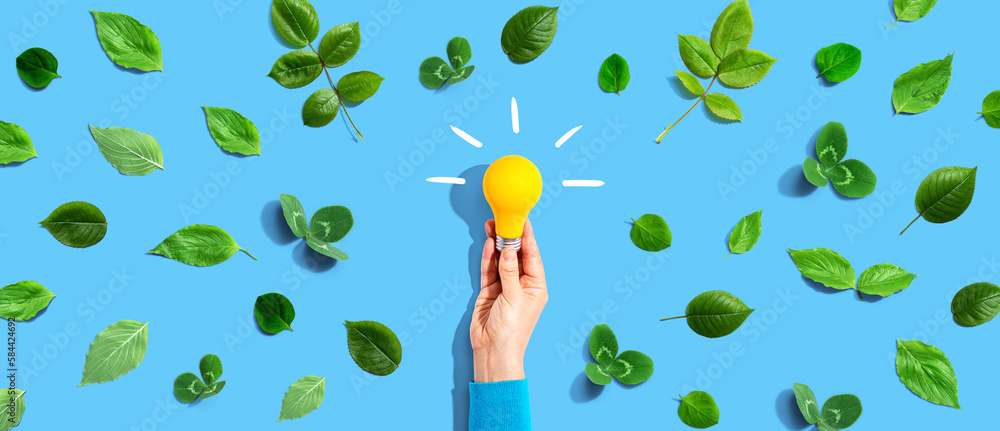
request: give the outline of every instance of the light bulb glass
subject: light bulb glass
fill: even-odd
[[[520,241],[529,212],[539,200],[543,186],[542,178],[536,166],[526,158],[516,155],[510,155],[499,158],[491,164],[484,174],[483,189],[485,197],[493,211],[496,225],[496,243],[498,251],[510,245],[519,251]]]

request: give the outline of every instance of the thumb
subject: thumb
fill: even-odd
[[[499,262],[498,270],[503,292],[508,298],[513,299],[518,297],[522,294],[519,278],[520,275],[517,257],[517,251],[512,247],[507,247],[502,251]]]

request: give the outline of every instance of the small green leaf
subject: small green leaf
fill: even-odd
[[[303,106],[302,115],[304,125],[312,127],[322,127],[334,120],[338,113],[340,108],[340,101],[335,91],[326,87],[315,92],[307,98]]]
[[[196,400],[201,395],[205,388],[205,384],[194,373],[187,372],[180,375],[175,379],[174,386],[174,393],[178,400],[183,403],[190,403]]]
[[[44,88],[50,84],[52,80],[61,76],[57,74],[58,65],[58,61],[52,53],[42,48],[30,48],[18,56],[16,60],[16,66],[19,76],[30,86],[37,89]]]
[[[718,70],[720,60],[714,52],[708,42],[696,36],[690,35],[678,35],[679,50],[682,59],[690,71],[696,75],[705,78],[709,78],[715,75]]]
[[[628,385],[632,385],[641,383],[651,377],[654,371],[654,365],[652,359],[640,352],[632,350],[628,350],[621,353],[608,368],[608,372],[621,382]]]
[[[351,356],[360,367],[371,374],[383,376],[390,374],[398,368],[401,361],[402,347],[396,335],[387,327],[380,323],[372,321],[346,321],[348,336],[348,346]]]
[[[788,249],[790,255],[801,274],[805,277],[831,288],[842,290],[855,288],[855,271],[849,262],[839,254],[826,248],[813,248],[815,249],[794,250]]]
[[[743,121],[743,116],[737,104],[732,99],[725,95],[718,93],[709,93],[705,99],[706,106],[710,109],[711,112],[721,118],[736,121]]]
[[[142,323],[131,320],[121,320],[109,326],[99,333],[91,344],[87,354],[80,386],[95,383],[104,383],[118,378],[136,368],[143,360],[147,347],[148,322]]]
[[[873,192],[877,183],[877,178],[873,171],[865,164],[855,159],[847,159],[830,168],[827,172],[831,182],[838,192],[845,196],[857,198],[867,196]]]
[[[346,206],[332,206],[324,207],[315,212],[310,222],[309,231],[310,236],[322,241],[329,243],[334,243],[340,241],[349,233],[353,226],[354,220],[351,212]]]
[[[934,60],[917,66],[897,78],[893,87],[892,100],[896,113],[918,113],[926,111],[937,105],[945,93],[949,85],[952,72],[952,64],[953,54],[947,56],[942,60]]]
[[[806,421],[811,424],[815,424],[820,421],[820,412],[817,400],[811,389],[807,385],[798,383],[793,383],[793,389],[797,404],[801,413]]]
[[[261,329],[269,333],[274,334],[281,332],[287,329],[294,332],[290,325],[295,317],[295,311],[291,302],[283,295],[279,293],[268,293],[258,297],[255,303],[254,312],[256,320]]]
[[[718,78],[724,84],[732,87],[741,88],[745,88],[754,85],[763,79],[777,60],[760,51],[745,49],[741,49],[732,53],[720,62]]]
[[[938,169],[931,173],[921,182],[916,194],[915,202],[919,215],[899,233],[901,234],[920,217],[932,223],[945,223],[956,219],[964,213],[971,203],[974,194],[976,177],[978,167],[970,168],[952,166]]]
[[[253,258],[245,248],[241,248],[226,231],[216,226],[196,224],[182,228],[168,237],[149,253],[160,255],[192,266],[209,266],[218,264],[227,260],[238,251],[242,250]]]
[[[696,96],[700,96],[706,92],[700,81],[694,76],[686,72],[680,71],[675,71],[675,73],[682,84],[689,92]]]
[[[601,367],[605,369],[610,366],[618,355],[619,346],[615,335],[608,325],[604,324],[600,324],[594,326],[590,335],[589,342],[589,346],[592,357],[596,360]]]
[[[94,17],[99,41],[108,57],[115,63],[124,68],[136,68],[144,71],[163,70],[161,54],[161,45],[155,33],[148,27],[128,15],[117,13],[102,12],[90,10]]]
[[[103,239],[107,231],[107,221],[103,213],[94,205],[84,202],[69,202],[58,207],[44,220],[40,224],[44,227],[61,243],[70,247],[83,248],[95,245]]]
[[[199,366],[199,370],[205,383],[210,385],[218,380],[223,373],[223,367],[220,359],[217,355],[211,354],[206,354],[200,361]]]
[[[302,206],[298,199],[294,196],[286,194],[281,194],[279,198],[285,219],[289,227],[293,234],[300,238],[305,237],[308,233],[307,220]]]
[[[900,20],[907,21],[914,21],[923,17],[932,10],[937,0],[894,0],[894,11],[897,18],[893,25]]]
[[[846,429],[855,423],[860,417],[862,413],[862,407],[860,399],[856,396],[851,394],[842,394],[830,397],[823,405],[821,415],[821,423],[837,430]]]
[[[645,214],[637,220],[633,219],[633,226],[630,233],[631,241],[638,247],[646,251],[657,252],[670,247],[671,243],[671,233],[667,224],[661,216],[654,214]]]
[[[18,125],[11,123],[0,121],[0,164],[6,164],[26,161],[37,156],[29,135]]]
[[[455,37],[450,40],[447,46],[447,52],[448,58],[452,67],[457,70],[462,68],[467,65],[471,58],[472,52],[468,40],[462,37]]]
[[[957,392],[957,378],[950,362],[944,353],[935,347],[916,340],[912,341],[897,340],[897,347],[896,368],[901,382],[909,388],[915,394],[932,403],[960,409]]]
[[[591,382],[598,385],[606,385],[612,383],[612,376],[605,368],[595,363],[587,363],[585,366],[585,373]]]
[[[293,383],[286,392],[283,398],[281,409],[278,421],[300,418],[313,411],[321,405],[325,396],[325,378],[310,375],[302,378]]]
[[[809,182],[818,187],[825,187],[828,182],[828,176],[825,167],[815,159],[811,158],[806,158],[803,164],[803,171],[806,178]]]
[[[625,59],[617,53],[612,53],[602,64],[599,71],[599,83],[603,90],[607,92],[614,92],[620,95],[620,91],[624,90],[629,82],[630,78],[629,66]]]
[[[557,28],[557,15],[558,7],[530,6],[521,10],[508,20],[502,31],[501,38],[501,43],[504,53],[508,55],[511,60],[517,62],[528,62],[533,60],[543,53],[551,44],[555,36]]]
[[[281,85],[287,88],[296,88],[304,86],[312,82],[322,74],[323,70],[322,61],[316,53],[306,50],[298,50],[284,54],[276,61],[268,75]]]
[[[1000,287],[992,283],[978,282],[969,285],[961,289],[955,296],[951,304],[951,310],[957,323],[964,326],[977,326],[990,321],[1000,312]]]
[[[730,334],[736,330],[754,310],[748,307],[738,298],[730,293],[719,290],[701,293],[688,304],[685,317],[690,328],[697,334],[710,338],[717,338]],[[675,318],[668,318],[660,320],[669,320]]]
[[[354,102],[360,102],[369,98],[375,94],[379,88],[384,78],[374,72],[366,71],[361,71],[348,74],[342,77],[337,84],[337,89],[341,97],[346,100]]]
[[[158,143],[152,136],[128,128],[101,128],[90,125],[90,130],[99,148],[106,160],[122,174],[138,176],[146,175],[158,169],[164,170],[162,151]]]
[[[819,50],[816,57],[816,64],[821,73],[816,77],[823,76],[830,82],[843,82],[856,74],[860,67],[862,59],[862,51],[855,46],[844,43],[837,43]]]
[[[210,133],[219,147],[228,152],[246,155],[260,155],[260,136],[257,128],[251,121],[232,109],[203,106]]]
[[[815,148],[818,159],[822,165],[831,167],[842,161],[846,155],[848,144],[848,138],[845,127],[841,123],[831,121],[825,125],[818,135]]]
[[[714,25],[711,34],[711,46],[717,57],[724,60],[732,53],[748,47],[752,36],[754,24],[749,5],[747,0],[737,0],[730,4],[720,15]]]
[[[475,69],[475,65],[470,65],[457,70],[452,75],[448,83],[450,85],[458,83],[463,81],[467,79],[472,73]]]
[[[349,61],[359,51],[361,40],[361,35],[359,22],[341,24],[328,31],[324,36],[320,44],[318,52],[324,64],[328,67],[338,67]]]
[[[319,34],[319,19],[314,7],[306,0],[273,0],[271,10],[272,21],[278,31],[289,43],[298,47],[304,47],[313,41]]]
[[[701,429],[708,428],[719,423],[720,412],[714,398],[708,393],[701,391],[692,391],[686,396],[682,397],[680,405],[678,409],[678,416],[685,424],[691,427]]]
[[[38,283],[33,281],[23,281],[0,288],[0,317],[17,321],[25,321],[36,316],[38,312],[47,307],[52,299],[57,296]]]
[[[420,66],[419,75],[421,82],[427,87],[431,89],[435,89],[439,88],[445,84],[454,72],[447,62],[439,57],[429,57],[422,62]]]
[[[863,293],[885,297],[898,292],[909,287],[910,283],[917,276],[893,264],[884,263],[875,265],[864,270],[859,277],[857,284],[857,290]]]
[[[19,425],[24,413],[25,408],[24,391],[19,389],[8,388],[8,399],[3,404],[2,410],[0,410],[0,416],[7,419],[0,422],[0,431],[7,431]]]
[[[761,234],[761,223],[762,209],[743,217],[732,230],[728,242],[731,253],[744,253],[752,249],[758,240]]]
[[[307,245],[315,251],[321,254],[334,259],[343,261],[344,260],[348,260],[349,256],[344,252],[330,244],[312,236],[308,236],[306,239]]]
[[[1000,90],[998,90],[990,93],[984,98],[982,111],[977,114],[983,115],[988,125],[993,128],[1000,128]]]
[[[225,381],[218,381],[207,385],[201,395],[201,398],[204,400],[216,395],[225,387],[226,383]]]

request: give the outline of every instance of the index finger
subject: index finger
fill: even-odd
[[[499,278],[497,266],[497,253],[495,242],[495,222],[490,220],[485,224],[485,228],[487,235],[487,239],[484,248],[481,263],[481,289],[493,283],[497,282]]]

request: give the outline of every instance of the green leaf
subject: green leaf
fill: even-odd
[[[508,20],[502,31],[501,38],[501,43],[504,53],[508,55],[511,60],[517,62],[528,62],[533,60],[543,53],[551,44],[557,31],[557,15],[558,7],[530,6],[521,10]]]
[[[708,393],[701,391],[692,391],[686,396],[682,397],[680,405],[678,409],[678,416],[685,424],[691,427],[701,429],[708,428],[719,423],[720,412],[714,398]]]
[[[618,355],[619,346],[615,335],[608,325],[604,324],[600,324],[594,326],[590,335],[589,342],[590,353],[602,368],[606,368],[610,366]]]
[[[809,182],[818,187],[825,187],[828,182],[828,176],[825,167],[815,159],[811,158],[806,158],[803,164],[803,171],[806,178]]]
[[[824,402],[821,414],[821,423],[834,428],[838,430],[847,428],[854,424],[860,417],[862,413],[862,405],[860,400],[857,396],[850,394],[834,395]]]
[[[402,349],[400,342],[395,334],[387,327],[380,323],[372,321],[345,321],[347,326],[349,351],[352,357],[359,367],[372,374],[382,376],[390,374],[398,368],[401,361]]]
[[[747,0],[737,0],[731,4],[724,10],[715,23],[711,35],[711,46],[717,57],[724,60],[732,53],[748,47],[752,36],[754,25],[749,5]]]
[[[30,86],[37,89],[44,88],[49,85],[54,78],[62,77],[57,73],[58,65],[58,61],[52,53],[42,48],[30,48],[18,56],[16,60],[16,66],[19,76]]]
[[[32,281],[22,281],[17,283],[0,288],[0,317],[7,319],[13,319],[17,321],[24,321],[35,317],[37,313],[48,306],[50,302],[56,295],[51,292],[39,283]]]
[[[598,385],[606,385],[612,383],[612,376],[605,368],[595,363],[587,363],[585,366],[585,373],[591,382]]]
[[[697,334],[710,338],[717,338],[730,334],[736,330],[754,310],[748,307],[738,298],[730,293],[718,290],[701,293],[688,304],[685,317],[690,328]]]
[[[315,40],[319,32],[319,21],[317,13],[311,4],[306,0],[274,0],[272,4],[271,13],[273,23],[278,31],[289,43],[298,47],[303,47]]]
[[[654,214],[645,214],[637,220],[633,219],[633,226],[630,233],[631,241],[638,247],[646,251],[656,252],[670,247],[671,243],[671,233],[667,224],[661,216]]]
[[[897,17],[896,21],[893,25],[900,20],[907,21],[914,21],[924,16],[932,10],[937,0],[894,0],[894,11]]]
[[[192,266],[209,266],[218,264],[227,260],[236,252],[242,250],[252,257],[246,249],[240,247],[226,231],[216,226],[196,224],[182,228],[168,237],[149,253],[160,255]]]
[[[148,322],[142,323],[131,320],[121,320],[109,326],[99,333],[91,344],[87,354],[80,386],[95,383],[102,383],[114,380],[126,374],[137,367],[143,360],[147,347]]]
[[[309,96],[303,106],[302,115],[304,125],[312,127],[321,127],[330,123],[338,114],[340,107],[340,101],[335,91],[331,89],[323,88],[315,92]]]
[[[788,249],[790,255],[801,274],[805,277],[831,288],[842,290],[855,288],[855,271],[849,262],[839,254],[826,248],[813,248],[815,249],[794,250]]]
[[[955,296],[951,304],[951,310],[957,323],[964,326],[977,326],[992,320],[1000,311],[1000,287],[992,283],[978,282],[969,285],[961,289]]]
[[[936,106],[945,93],[949,85],[952,72],[952,65],[953,53],[942,60],[934,60],[917,66],[897,78],[893,87],[892,100],[896,113],[918,113],[926,111]]]
[[[761,223],[762,209],[743,217],[732,230],[728,242],[731,253],[744,253],[752,249],[758,240],[761,234]]]
[[[101,128],[90,125],[90,130],[99,148],[107,161],[121,173],[125,175],[133,175],[137,176],[146,175],[158,169],[163,170],[163,155],[160,146],[152,136],[128,128]]]
[[[971,168],[957,167],[945,167],[936,170],[927,176],[921,183],[916,193],[915,204],[919,214],[900,234],[921,217],[932,223],[945,223],[956,219],[964,213],[971,203],[974,193],[976,176],[978,167]]]
[[[738,105],[729,97],[720,93],[710,93],[706,96],[705,101],[706,105],[712,113],[723,119],[738,121],[742,121],[743,117]]]
[[[455,71],[448,83],[450,85],[458,83],[463,81],[467,79],[472,73],[475,69],[475,65],[470,65]]]
[[[3,407],[0,413],[5,420],[0,421],[0,431],[7,431],[19,425],[24,413],[25,408],[24,391],[19,389],[10,388],[8,391],[8,399],[3,403]],[[10,411],[13,403],[13,412]]]
[[[629,66],[625,59],[617,53],[612,53],[602,64],[599,71],[599,83],[603,90],[607,92],[614,92],[620,95],[620,91],[624,90],[629,82],[630,78]]]
[[[117,13],[102,12],[90,10],[94,17],[99,40],[105,52],[113,62],[124,68],[135,68],[144,71],[163,70],[161,54],[161,45],[155,33],[149,28],[128,15]]]
[[[718,70],[720,60],[714,52],[708,42],[696,36],[690,35],[678,35],[679,50],[681,57],[685,64],[692,73],[701,77],[706,78],[713,77]]]
[[[0,121],[0,164],[6,164],[26,161],[37,156],[29,135],[18,125],[11,123]]]
[[[194,401],[201,395],[205,388],[205,384],[194,373],[187,372],[180,375],[175,379],[174,386],[174,393],[179,402],[185,403],[189,403]]]
[[[359,22],[341,24],[328,31],[324,36],[320,44],[318,52],[324,64],[328,67],[338,67],[349,61],[357,52],[360,46],[361,40],[361,35]]]
[[[807,385],[799,383],[793,383],[793,389],[797,405],[805,420],[811,424],[815,424],[820,421],[820,412],[817,400],[811,389]]]
[[[608,372],[621,382],[628,385],[632,385],[641,383],[651,377],[654,371],[654,365],[652,359],[640,352],[632,350],[628,350],[621,353],[608,368]]]
[[[107,221],[103,213],[95,206],[89,203],[76,201],[67,203],[59,206],[44,220],[40,224],[44,227],[61,243],[71,247],[82,248],[89,247],[98,243],[103,239],[107,231]]]
[[[455,37],[450,40],[447,46],[447,52],[448,58],[452,67],[457,70],[462,68],[467,65],[471,58],[471,46],[468,41],[468,40],[462,37]]]
[[[349,256],[347,254],[336,247],[330,244],[312,236],[308,236],[306,239],[307,245],[315,251],[323,255],[339,260],[348,260]]]
[[[419,75],[421,82],[427,87],[431,89],[435,89],[439,88],[445,84],[454,72],[447,62],[439,57],[429,57],[422,62],[420,66]]]
[[[200,360],[199,369],[201,376],[206,384],[216,383],[223,373],[223,367],[220,359],[217,355],[211,354],[207,354]]]
[[[295,317],[295,311],[291,302],[283,295],[279,293],[267,293],[258,297],[255,303],[254,312],[256,320],[261,329],[268,333],[275,334],[279,333],[287,329],[294,332],[290,325]]]
[[[294,196],[286,194],[281,194],[279,198],[285,219],[289,227],[293,234],[300,238],[305,237],[308,233],[307,220],[302,206],[298,199]]]
[[[823,76],[830,82],[842,82],[850,78],[859,70],[862,59],[862,54],[861,50],[852,45],[844,43],[837,43],[819,50],[816,57],[816,63],[820,73],[816,77]]]
[[[354,102],[361,102],[369,98],[375,94],[379,88],[384,78],[374,72],[366,71],[361,71],[348,74],[344,76],[338,81],[337,86],[340,96],[346,100]]]
[[[734,52],[724,59],[722,61],[719,66],[719,73],[718,78],[724,84],[731,87],[744,88],[754,85],[763,79],[777,60],[762,52],[756,50],[742,49]]]
[[[834,166],[843,160],[846,154],[848,146],[848,138],[846,130],[842,124],[838,122],[831,121],[825,125],[818,135],[816,142],[816,152],[820,163],[825,166]]]
[[[203,106],[205,112],[209,130],[214,140],[220,148],[231,153],[237,153],[245,155],[261,155],[260,136],[257,128],[251,121],[232,109]]]
[[[202,392],[201,397],[203,400],[209,398],[218,394],[225,387],[226,381],[218,381],[207,385],[204,391]]]
[[[694,95],[699,96],[705,93],[705,90],[701,83],[695,76],[683,71],[674,71],[680,81],[686,89]]]
[[[960,409],[957,392],[957,381],[955,373],[950,362],[944,353],[935,347],[916,340],[912,341],[897,340],[897,346],[896,369],[902,383],[908,387],[915,394],[932,403]]]
[[[873,171],[865,164],[855,159],[848,159],[830,168],[827,173],[833,186],[844,196],[857,198],[867,196],[873,192],[877,183],[877,178]]]
[[[1000,90],[998,90],[990,93],[984,98],[982,111],[977,113],[984,116],[985,120],[990,127],[996,128],[1000,128]]]
[[[302,378],[293,383],[286,392],[283,398],[280,414],[278,421],[300,418],[315,410],[322,404],[325,394],[325,378],[310,375]]]
[[[312,82],[322,74],[323,70],[322,62],[320,58],[316,53],[306,50],[298,50],[284,54],[276,61],[268,75],[281,85],[287,88],[296,88],[304,86]]]
[[[340,241],[349,233],[353,226],[354,220],[351,212],[347,207],[338,205],[332,206],[324,207],[315,212],[310,222],[309,231],[310,236],[329,243],[334,243]]]
[[[857,284],[857,290],[863,293],[885,297],[898,292],[909,287],[910,283],[917,276],[893,264],[884,263],[872,266],[864,270],[859,277]]]

